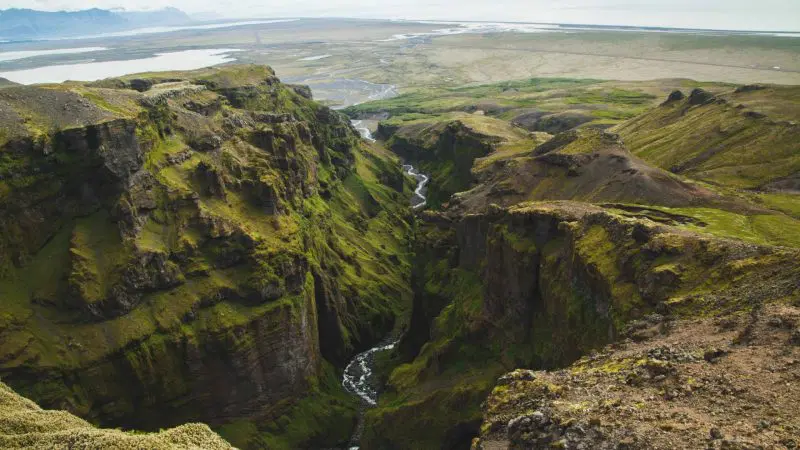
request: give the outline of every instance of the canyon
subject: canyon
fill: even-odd
[[[309,87],[284,83],[265,65],[233,65],[192,71],[141,74],[97,81],[0,88],[0,296],[4,305],[0,320],[0,445],[11,448],[49,448],[57,441],[90,448],[344,448],[383,449],[426,448],[792,448],[799,444],[800,236],[797,86],[735,85],[669,80],[636,83],[550,78],[414,92],[335,110],[314,102]]]

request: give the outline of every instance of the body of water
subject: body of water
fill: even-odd
[[[8,61],[12,61],[41,56],[88,53],[107,50],[107,47],[82,47],[80,48],[67,48],[57,49],[35,50],[26,50],[16,51],[0,52],[0,62]]]
[[[364,139],[370,142],[375,142],[376,140],[374,139],[370,130],[364,123],[362,120],[355,120],[351,122]]]
[[[426,196],[427,186],[430,180],[428,176],[419,172],[412,165],[403,165],[403,169],[406,174],[413,177],[417,180],[417,186],[411,201],[412,207],[415,210],[423,208],[427,202]]]
[[[363,408],[360,416],[358,425],[350,443],[350,450],[358,450],[360,438],[363,428],[363,413],[365,409],[377,406],[379,386],[374,374],[375,354],[394,349],[398,342],[397,338],[384,342],[370,349],[355,356],[346,367],[342,379],[342,384],[345,389],[359,397],[362,401]],[[404,172],[417,180],[417,186],[411,201],[411,207],[416,210],[425,206],[426,202],[425,192],[429,177],[416,171],[411,165],[402,165]],[[352,122],[363,138],[372,142],[375,141],[369,129],[357,120]]]
[[[313,61],[325,59],[330,57],[334,55],[329,54],[325,54],[323,55],[311,56],[298,59],[298,61]]]
[[[199,49],[155,54],[151,57],[138,59],[111,61],[89,62],[71,64],[55,65],[12,71],[0,72],[0,77],[23,84],[58,83],[68,80],[92,81],[134,73],[181,70],[192,70],[234,61],[236,58],[230,55],[241,50],[235,49]]]

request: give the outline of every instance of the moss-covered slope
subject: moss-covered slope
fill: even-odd
[[[738,188],[764,188],[783,180],[795,178],[800,170],[800,125],[796,122],[800,89],[794,87],[772,86],[746,86],[715,95],[701,89],[694,90],[688,97],[678,92],[660,106],[616,128],[634,154],[659,167],[681,174],[716,184]]]
[[[117,430],[107,430],[95,428],[89,423],[65,411],[43,410],[33,402],[15,393],[5,384],[0,383],[0,447],[7,449],[40,449],[44,450],[67,449],[141,449],[184,450],[199,449],[218,450],[232,449],[231,445],[210,430],[207,425],[189,424],[151,434],[145,433],[130,433]]]
[[[332,445],[346,440],[355,421],[356,406],[337,384],[335,372],[351,354],[389,332],[407,303],[407,200],[403,178],[394,157],[377,147],[365,147],[345,117],[310,100],[307,90],[281,84],[269,67],[236,66],[185,73],[147,74],[95,83],[5,88],[0,94],[5,125],[0,156],[0,298],[0,374],[7,383],[45,406],[64,408],[104,425],[153,429],[189,421],[203,421],[220,427],[237,447]]]
[[[412,361],[394,370],[379,409],[368,412],[364,448],[464,447],[477,432],[481,417],[480,405],[502,373],[518,367],[549,368],[564,367],[591,350],[616,340],[634,321],[657,314],[676,319],[717,314],[721,311],[746,311],[759,302],[800,298],[798,251],[764,247],[692,233],[682,229],[580,203],[569,202],[522,203],[511,208],[461,216],[429,214],[421,227],[416,266],[414,316],[402,350]]]

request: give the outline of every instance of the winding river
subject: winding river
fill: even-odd
[[[398,342],[398,338],[391,338],[370,349],[355,356],[346,367],[343,374],[342,385],[348,391],[358,396],[362,402],[362,410],[357,428],[350,442],[350,450],[359,450],[360,437],[363,430],[363,412],[367,409],[377,406],[378,396],[378,383],[374,375],[375,354],[394,349]],[[417,183],[411,202],[411,207],[416,210],[424,207],[427,201],[425,195],[429,177],[418,172],[413,166],[407,164],[402,166],[404,173],[416,179]],[[369,129],[360,120],[352,121],[353,126],[357,129],[363,138],[371,142],[375,142]]]
[[[405,173],[410,176],[414,177],[417,181],[417,186],[411,201],[412,207],[415,210],[423,208],[426,204],[427,200],[425,195],[429,178],[427,175],[420,173],[412,166],[407,164],[402,166]]]

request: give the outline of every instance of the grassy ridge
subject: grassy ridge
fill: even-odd
[[[661,92],[655,84],[631,88],[598,80],[558,78],[534,78],[529,80],[453,88],[426,88],[411,91],[390,99],[356,105],[343,110],[354,117],[387,112],[396,120],[432,119],[444,113],[459,111],[471,112],[479,110],[489,115],[509,121],[536,111],[545,116],[567,111],[583,114],[588,125],[607,125],[632,117],[646,109],[657,98],[653,92]]]
[[[730,91],[701,104],[693,103],[692,98],[668,103],[619,126],[617,130],[623,137],[633,153],[651,163],[668,170],[719,185],[748,189],[764,187],[769,183],[800,171],[800,127],[785,118],[796,119],[796,99],[800,93],[800,88],[770,87],[747,92]]]

